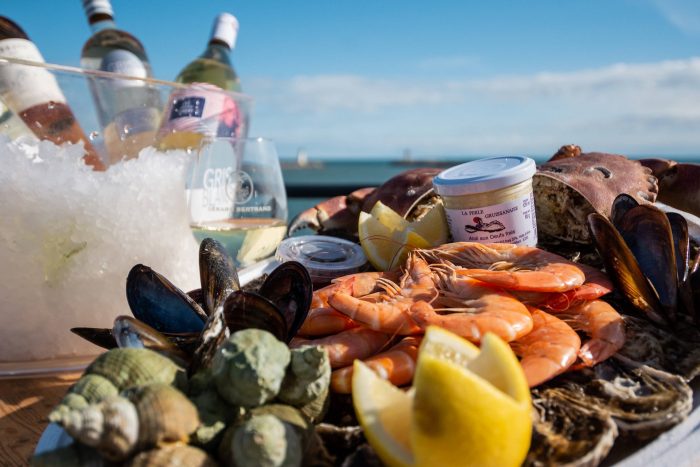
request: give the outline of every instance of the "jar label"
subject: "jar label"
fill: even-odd
[[[535,246],[537,242],[537,232],[534,201],[534,196],[531,191],[529,194],[518,199],[498,204],[483,207],[459,209],[445,209],[448,223],[454,241],[464,241],[484,243],[509,243],[530,246]]]
[[[225,92],[215,86],[207,85],[210,89],[203,89],[203,85],[197,82],[197,86],[176,91],[171,95],[168,105],[164,114],[166,118],[159,132],[159,136],[163,137],[175,132],[185,132],[196,133],[208,136],[225,137],[239,137],[242,129],[241,124],[241,114],[235,100]]]
[[[53,74],[46,69],[36,66],[7,63],[0,65],[0,94],[7,105],[16,113],[20,113],[37,105],[51,102],[64,104],[66,100]],[[34,43],[25,39],[13,38],[0,41],[0,56],[10,57],[44,63],[44,60]]]

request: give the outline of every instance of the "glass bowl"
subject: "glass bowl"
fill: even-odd
[[[131,267],[142,263],[161,273],[185,292],[198,287],[197,244],[189,226],[189,214],[184,189],[193,153],[207,136],[246,138],[253,101],[247,95],[225,92],[208,85],[189,85],[0,57],[0,199],[0,364],[0,377],[13,377],[80,369],[102,350],[70,332],[73,327],[111,328],[115,317],[130,313],[125,294],[125,281]]]

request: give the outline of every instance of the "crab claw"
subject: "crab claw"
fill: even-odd
[[[700,189],[698,189],[698,181],[700,178],[700,164],[686,163],[679,163],[663,159],[644,159],[639,162],[651,169],[653,174],[659,181],[659,190],[658,199],[659,201],[675,208],[700,216]]]
[[[357,234],[357,224],[360,210],[365,198],[373,192],[375,188],[370,187],[357,190],[347,195],[333,197],[316,205],[298,214],[290,223],[288,229],[288,236],[304,228],[308,228],[322,234],[329,234],[347,237],[351,237]]]

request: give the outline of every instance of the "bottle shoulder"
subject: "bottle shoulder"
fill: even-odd
[[[118,29],[104,29],[93,34],[85,43],[82,50],[82,57],[100,55],[106,49],[122,49],[133,53],[142,60],[148,62],[148,59],[144,48],[141,42],[133,35],[125,31]]]
[[[213,84],[225,90],[230,91],[240,92],[240,81],[234,69],[230,66],[210,58],[199,57],[187,65],[178,75],[175,79],[176,82],[184,83],[203,82]]]

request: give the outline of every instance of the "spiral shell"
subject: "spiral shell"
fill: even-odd
[[[172,360],[151,350],[138,348],[118,348],[109,350],[95,359],[86,369],[85,374],[95,374],[103,376],[114,384],[119,391],[136,386],[142,386],[154,383],[161,383],[172,384],[185,373]]]
[[[182,444],[174,444],[143,452],[135,456],[127,465],[127,467],[173,467],[186,466],[209,467],[218,467],[216,461],[209,456],[205,451],[195,447]]]
[[[309,403],[323,393],[328,388],[330,381],[331,369],[327,351],[319,346],[304,346],[291,351],[291,360],[279,394],[279,399],[291,405],[299,406]]]
[[[74,384],[58,406],[49,414],[49,420],[55,422],[61,419],[64,414],[72,410],[78,410],[118,394],[118,389],[113,383],[101,375],[93,374],[87,374],[82,377]]]
[[[219,394],[229,403],[237,406],[250,407],[261,405],[273,399],[278,393],[285,375],[286,368],[290,360],[290,352],[287,345],[276,339],[271,333],[258,329],[246,329],[233,333],[217,351],[212,363],[212,372]]]
[[[59,421],[70,435],[81,443],[95,448],[102,455],[109,460],[118,461],[124,460],[136,451],[169,442],[188,442],[190,433],[195,431],[199,424],[197,409],[181,392],[165,383],[139,387],[126,392],[124,396],[114,396],[82,409],[68,412]]]
[[[75,439],[81,443],[94,448],[104,457],[113,461],[120,461],[126,459],[134,449],[139,436],[139,420],[135,406],[127,399],[120,396],[114,396],[80,410],[69,411],[60,421],[67,432]]]

